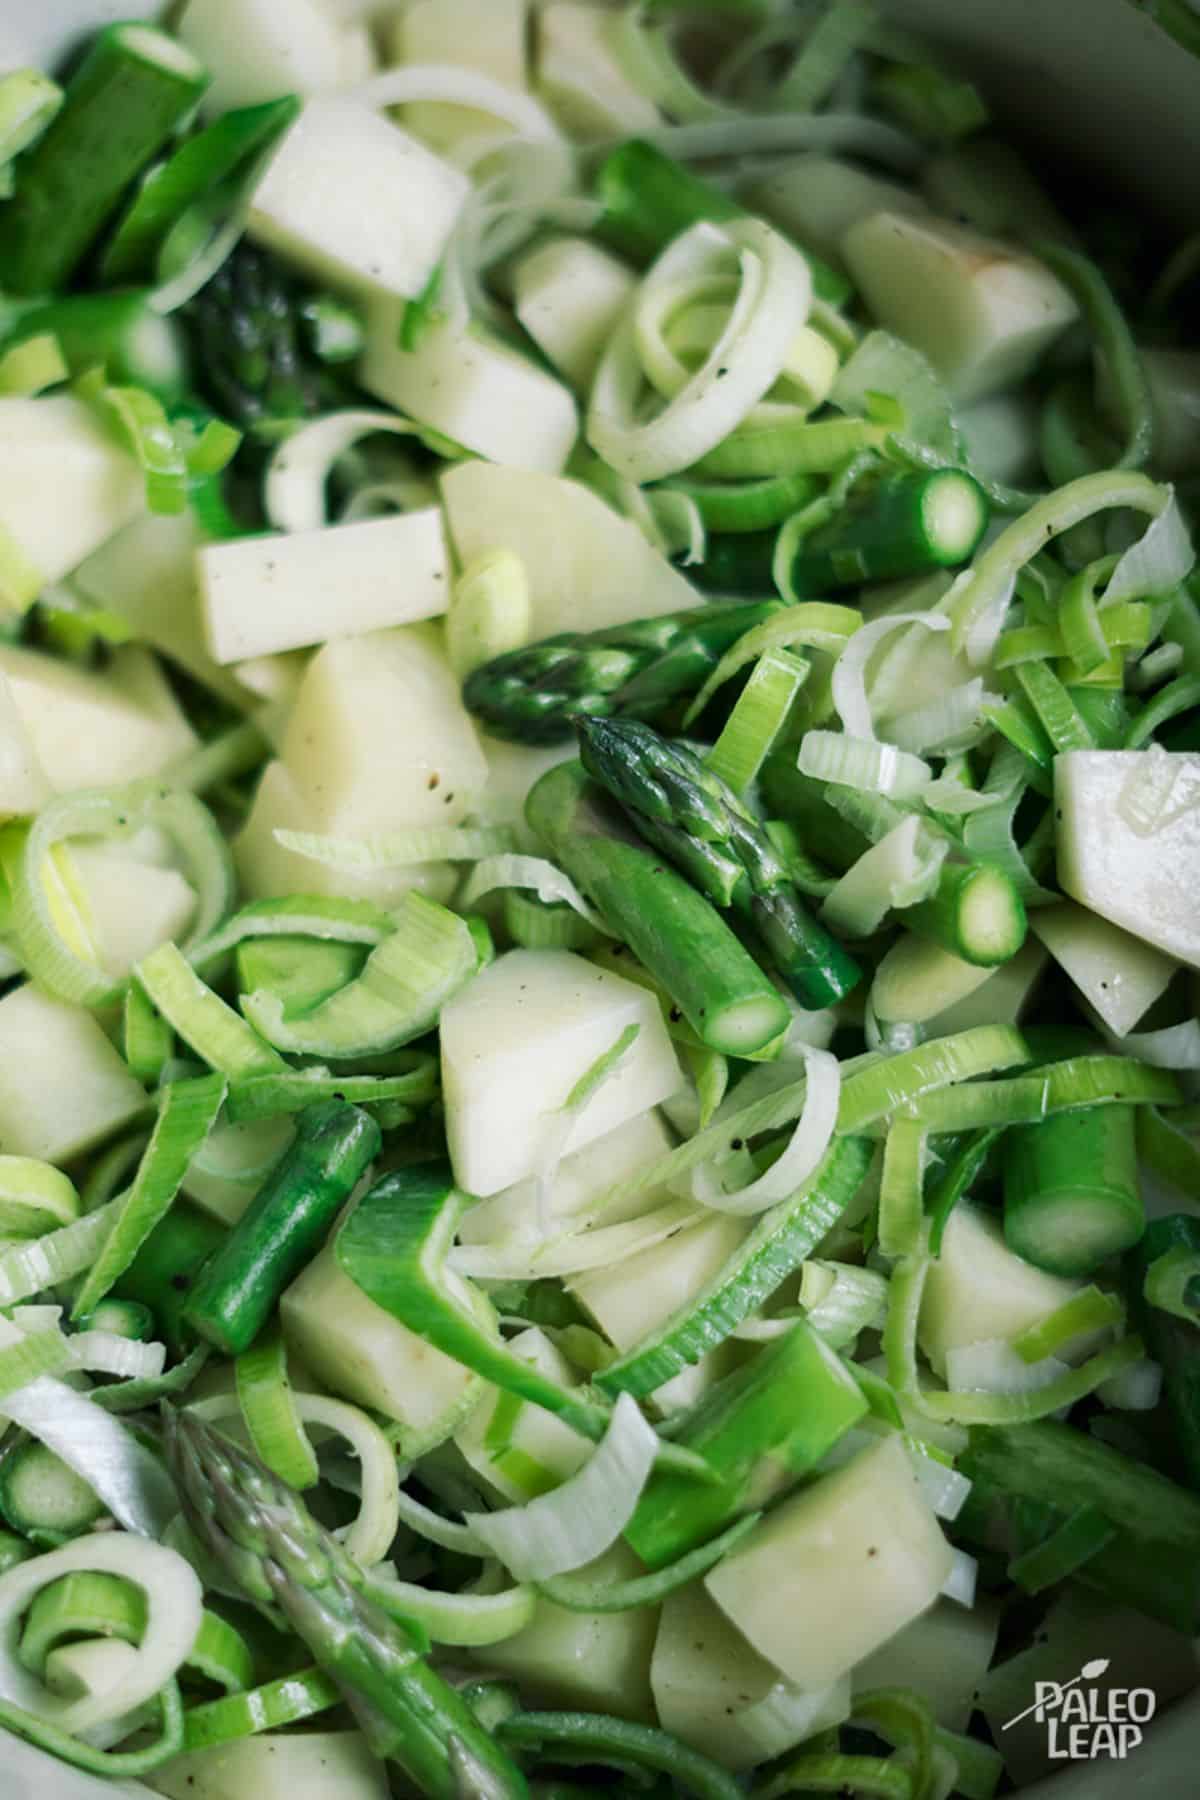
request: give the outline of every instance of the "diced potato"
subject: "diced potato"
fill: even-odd
[[[894,1433],[776,1507],[736,1550],[715,1567],[704,1580],[709,1593],[756,1650],[794,1683],[806,1687],[828,1686],[935,1603],[953,1565],[953,1554],[924,1495],[900,1436]]]
[[[600,8],[568,0],[542,6],[538,15],[537,83],[540,93],[571,137],[586,140],[632,135],[655,128],[662,122],[658,108],[637,89],[626,74],[616,50],[617,20]]]
[[[1155,751],[1071,752],[1055,759],[1058,877],[1063,890],[1095,913],[1181,961],[1200,969],[1200,755]]]
[[[499,1448],[492,1449],[487,1441],[498,1408],[507,1408],[510,1398],[489,1385],[482,1399],[457,1432],[454,1441],[467,1463],[507,1500],[520,1505],[575,1473],[590,1456],[593,1445],[541,1406],[521,1402]],[[576,1385],[580,1377],[543,1331],[535,1326],[508,1340],[507,1350],[565,1388]]]
[[[480,816],[491,822],[512,826],[534,854],[542,854],[543,847],[525,825],[524,807],[527,796],[542,774],[562,761],[574,759],[577,745],[571,740],[545,748],[509,742],[481,732],[480,741],[488,766],[487,784],[480,801]]]
[[[445,611],[449,599],[450,573],[440,507],[309,531],[239,538],[203,546],[197,557],[209,648],[220,665],[431,618]]]
[[[658,1620],[658,1608],[645,1607],[600,1614],[566,1610],[540,1598],[532,1622],[514,1637],[471,1653],[480,1665],[516,1682],[525,1705],[569,1708],[649,1722],[654,1717],[649,1674]],[[642,1572],[642,1566],[626,1546],[619,1544],[578,1574],[601,1583],[627,1579]]]
[[[438,1441],[444,1424],[451,1429],[475,1402],[480,1387],[472,1372],[430,1345],[375,1303],[341,1269],[329,1244],[284,1293],[280,1306],[281,1325],[290,1350],[300,1356],[315,1376],[330,1392],[380,1413],[404,1426],[401,1455],[419,1454],[419,1446]]]
[[[177,869],[157,867],[106,845],[82,843],[71,847],[71,862],[79,879],[84,909],[103,968],[117,981],[127,979],[134,965],[162,943],[184,937],[195,909],[196,895],[191,885]]]
[[[928,1023],[929,1036],[943,1036],[970,1029],[975,1025],[1001,1023],[1018,1024],[1028,1009],[1049,959],[1041,943],[1031,938],[1009,962],[990,972],[987,981],[949,1006]]]
[[[103,674],[94,673],[34,650],[0,645],[0,674],[7,678],[14,701],[46,777],[56,792],[113,785],[158,773],[194,747],[197,740],[153,657],[135,645],[120,648]]]
[[[251,1794],[255,1800],[388,1800],[391,1793],[385,1765],[372,1756],[360,1731],[340,1731],[268,1733],[237,1739],[214,1748],[184,1753],[161,1765],[146,1778],[149,1786],[169,1800],[244,1800]]]
[[[1081,1284],[1037,1269],[1008,1248],[998,1225],[985,1212],[963,1201],[952,1211],[944,1230],[940,1255],[930,1265],[921,1306],[918,1342],[935,1369],[942,1372],[948,1351],[984,1340],[1009,1339],[1048,1316],[1068,1300]]]
[[[618,1351],[628,1350],[696,1298],[741,1244],[750,1228],[746,1220],[715,1212],[694,1227],[625,1259],[616,1267],[585,1272],[570,1279],[567,1285]],[[652,1399],[657,1410],[665,1414],[695,1403],[705,1391],[734,1367],[740,1354],[735,1340],[728,1340],[657,1389]]]
[[[441,486],[451,536],[462,564],[468,564],[485,551],[503,545],[521,557],[529,576],[534,639],[561,631],[592,631],[638,618],[656,616],[696,606],[702,601],[687,579],[648,544],[635,525],[619,517],[599,497],[577,482],[513,468],[498,468],[478,461],[459,464],[442,475]]]
[[[700,1582],[694,1582],[669,1595],[664,1603],[651,1666],[651,1681],[660,1725],[685,1743],[734,1771],[746,1770],[779,1754],[818,1732],[841,1723],[849,1716],[851,1691],[846,1677],[825,1688],[805,1692],[785,1681],[776,1668],[756,1652],[719,1609]],[[746,1716],[770,1695],[772,1705],[755,1719]]]
[[[1025,379],[1045,352],[1079,315],[1074,300],[1060,281],[1030,253],[931,216],[881,211],[857,222],[843,238],[843,254],[850,272],[877,322],[920,349],[960,402],[977,399]]]
[[[1041,409],[1037,398],[1028,392],[998,394],[960,410],[956,416],[971,467],[999,482],[1016,485],[1036,483],[1039,477],[1038,436]]]
[[[33,814],[50,796],[51,788],[34,751],[30,735],[6,677],[0,673],[0,818]]]
[[[254,193],[248,227],[251,235],[319,280],[346,287],[357,294],[415,297],[424,290],[441,256],[469,188],[467,178],[378,111],[352,99],[327,97],[309,101],[280,143]]]
[[[181,1183],[181,1191],[204,1210],[231,1227],[238,1222],[268,1174],[292,1142],[295,1134],[294,1120],[289,1116],[233,1123],[221,1118],[190,1164]],[[303,1385],[293,1370],[293,1386]]]
[[[1082,907],[1068,901],[1035,909],[1030,916],[1030,927],[1112,1032],[1119,1036],[1127,1035],[1168,986],[1179,968],[1177,963],[1150,945]]]
[[[899,183],[880,178],[853,163],[834,157],[810,153],[783,162],[749,187],[744,196],[747,206],[826,259],[840,260],[842,237],[861,219],[882,210],[898,213],[924,213],[929,209],[921,196]]]
[[[31,984],[24,984],[0,999],[0,1151],[62,1163],[103,1141],[148,1109],[147,1098],[90,1012],[54,999]]]
[[[632,1026],[637,1036],[578,1114],[563,1147],[564,1153],[581,1148],[666,1098],[681,1085],[682,1076],[656,1000],[645,991],[569,952],[516,950],[503,954],[463,988],[444,1006],[439,1024],[447,1137],[457,1182],[465,1191],[485,1198],[535,1173],[560,1123],[562,1109],[575,1086]]]
[[[999,1627],[999,1608],[981,1599],[969,1609],[944,1598],[854,1667],[851,1678],[855,1693],[883,1687],[911,1687],[930,1701],[937,1723],[946,1730],[964,1731],[975,1705],[975,1696],[994,1655]]]
[[[144,506],[144,481],[136,462],[82,400],[67,392],[32,398],[0,396],[0,525],[45,583],[59,581],[137,515]]]
[[[646,1168],[669,1151],[674,1141],[659,1113],[651,1108],[563,1159],[556,1169],[549,1200],[553,1231],[562,1230],[562,1222],[578,1215],[616,1183]],[[469,1244],[527,1243],[533,1246],[542,1240],[537,1180],[529,1177],[477,1204],[463,1218],[458,1234],[461,1241]],[[624,1206],[605,1210],[605,1223],[617,1223],[651,1210],[656,1203],[665,1203],[666,1195],[652,1191],[638,1195]]]
[[[336,818],[338,835],[353,836],[417,826],[456,825],[473,809],[487,779],[487,765],[436,632],[426,626],[375,632],[326,644],[310,661],[292,709],[284,742],[284,758],[298,788],[320,817]]]
[[[339,869],[307,859],[277,843],[276,830],[306,831],[346,837],[354,834],[342,829],[336,809],[324,810],[304,795],[283,762],[275,759],[265,767],[247,820],[232,844],[239,879],[248,897],[255,899],[296,894],[330,895],[372,900],[383,906],[392,906],[414,887],[439,902],[448,899],[458,879],[454,867],[446,863],[427,863],[392,869],[366,870]]]
[[[415,0],[383,24],[397,64],[461,66],[488,76],[519,92],[526,87],[526,43],[528,31],[528,0]],[[498,126],[494,115],[473,108],[435,102],[417,102],[404,107],[405,125],[436,148],[448,151],[464,140],[485,135],[495,136]]]
[[[357,371],[360,382],[370,393],[476,454],[499,464],[556,474],[564,466],[579,433],[576,406],[571,391],[518,350],[476,325],[461,333],[448,323],[429,326],[412,352],[401,348],[399,312],[395,305],[384,303],[369,307],[365,350]]]
[[[542,244],[516,260],[512,278],[516,317],[562,375],[577,389],[589,388],[602,352],[635,287],[637,278],[624,262],[586,238],[563,237]]]
[[[247,694],[231,672],[219,668],[209,653],[202,621],[196,570],[196,551],[202,536],[191,511],[178,515],[142,514],[86,559],[74,573],[73,583],[94,605],[112,611],[126,622],[134,636],[166,656],[198,681],[240,709],[247,707]]]
[[[210,115],[288,94],[313,95],[339,86],[351,75],[346,66],[342,28],[320,0],[188,0],[179,21],[178,33],[214,76],[202,104]]]

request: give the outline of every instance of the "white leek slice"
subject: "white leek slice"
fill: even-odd
[[[519,1580],[535,1582],[581,1567],[597,1558],[617,1540],[633,1515],[660,1446],[659,1439],[630,1395],[619,1395],[603,1440],[580,1471],[552,1492],[519,1507],[492,1513],[466,1513],[465,1522]]]
[[[983,708],[997,697],[987,694],[982,678],[977,677],[950,689],[937,699],[893,716],[882,728],[885,737],[898,748],[914,754],[956,754],[975,745],[989,727]],[[955,784],[959,792],[950,796],[952,804],[941,809],[950,812],[970,812],[987,803],[983,796]],[[937,806],[937,801],[930,798],[933,783],[922,796],[926,806]],[[942,782],[938,794],[944,799],[949,784]]]
[[[316,531],[327,523],[325,485],[335,461],[365,435],[379,432],[403,436],[416,434],[418,427],[398,414],[368,409],[347,409],[319,418],[285,438],[271,459],[264,486],[264,504],[268,520],[279,532]]]
[[[866,676],[869,662],[883,640],[896,628],[913,624],[935,632],[949,630],[949,619],[943,614],[928,611],[891,614],[861,626],[848,641],[835,664],[832,676],[832,699],[848,734],[869,740],[876,736],[866,689]]]
[[[808,263],[784,238],[760,221],[747,219],[715,227],[701,222],[681,235],[659,256],[608,346],[595,376],[587,425],[588,440],[616,471],[639,483],[677,473],[716,447],[766,394],[784,368],[791,345],[808,315],[812,288]],[[654,301],[657,291],[707,272],[723,274],[733,259],[740,278],[739,291],[724,329],[701,367],[658,415],[643,423],[638,416],[644,374],[638,352],[637,309]]]
[[[277,828],[273,836],[282,847],[303,858],[341,871],[371,871],[439,861],[475,862],[479,858],[501,858],[513,841],[513,834],[507,827],[439,827],[433,826],[389,833],[379,833],[363,839],[347,839]]]
[[[87,1396],[53,1377],[42,1376],[3,1399],[3,1414],[40,1441],[86,1482],[118,1521],[142,1539],[158,1539],[170,1518],[179,1510],[173,1486],[160,1463],[117,1418],[104,1410]],[[24,1334],[7,1320],[0,1319],[0,1350],[21,1342]]]
[[[951,1522],[959,1515],[971,1491],[972,1481],[951,1466],[927,1454],[914,1441],[909,1443],[910,1459],[926,1499],[939,1519]]]
[[[508,854],[488,856],[478,862],[468,879],[458,902],[464,911],[469,910],[485,895],[498,889],[532,889],[540,901],[547,904],[566,903],[588,923],[607,936],[613,935],[602,917],[584,898],[567,875],[546,859],[527,855]]]
[[[413,64],[384,71],[353,91],[353,99],[361,104],[380,109],[418,102],[449,102],[492,114],[509,127],[512,133],[538,143],[561,146],[562,136],[544,108],[532,96],[519,92],[485,74],[454,64]]]
[[[978,1572],[977,1560],[965,1552],[955,1549],[952,1569],[940,1591],[942,1595],[969,1609],[974,1604]]]
[[[685,1199],[677,1199],[629,1221],[566,1233],[540,1243],[458,1245],[449,1253],[448,1264],[457,1274],[475,1278],[498,1280],[532,1280],[548,1277],[566,1277],[597,1269],[613,1269],[629,1258],[703,1222],[705,1215]]]
[[[92,1533],[50,1553],[16,1565],[0,1577],[0,1615],[5,1625],[0,1637],[0,1696],[66,1732],[77,1734],[128,1713],[151,1699],[172,1679],[191,1651],[203,1619],[203,1591],[197,1575],[179,1553],[158,1543],[114,1533]],[[20,1664],[17,1649],[19,1620],[35,1597],[52,1582],[77,1573],[112,1573],[139,1588],[146,1597],[146,1624],[135,1654],[116,1683],[78,1699],[55,1696]]]
[[[931,766],[920,758],[890,745],[848,734],[816,729],[807,732],[801,743],[798,764],[801,772],[816,779],[902,800],[917,798],[932,779]]]
[[[131,1340],[111,1331],[93,1329],[75,1333],[66,1339],[70,1367],[77,1370],[108,1375],[126,1379],[154,1379],[163,1373],[166,1357],[166,1346],[160,1342],[140,1342]]]
[[[1070,1365],[1051,1355],[1030,1363],[1021,1358],[1006,1339],[985,1339],[945,1351],[946,1384],[955,1392],[973,1392],[1013,1395],[1035,1392],[1072,1372]]]
[[[1167,488],[1165,504],[1140,538],[1124,552],[1108,582],[1101,605],[1101,611],[1123,599],[1167,596],[1194,567],[1195,556],[1188,529],[1173,489]]]
[[[947,839],[936,837],[916,815],[910,815],[864,852],[841,878],[822,904],[820,918],[834,929],[856,939],[868,936],[879,927],[890,908],[913,905],[931,894],[949,847]]]
[[[799,1192],[818,1167],[830,1145],[837,1119],[841,1082],[839,1060],[827,1051],[802,1047],[806,1084],[802,1110],[788,1144],[777,1161],[758,1178],[731,1192],[725,1192],[711,1164],[700,1164],[692,1173],[691,1186],[694,1199],[711,1209],[740,1216],[754,1215]]]

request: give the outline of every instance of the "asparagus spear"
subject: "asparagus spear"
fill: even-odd
[[[661,983],[704,1044],[726,1053],[747,1056],[771,1042],[788,1026],[788,1011],[782,998],[714,908],[689,883],[629,831],[577,763],[564,763],[549,771],[535,786],[526,801],[526,820],[562,867],[593,901],[614,930]]]
[[[746,631],[766,620],[783,605],[778,600],[754,604],[741,602],[709,606],[620,625],[586,634],[564,632],[488,661],[470,675],[463,688],[464,703],[493,735],[533,744],[549,744],[569,738],[573,718],[580,714],[659,720],[675,702],[695,692],[726,651]]]
[[[716,905],[735,910],[754,927],[776,968],[804,1006],[815,1009],[831,1005],[853,990],[862,972],[845,950],[808,915],[768,835],[731,788],[686,745],[667,739],[643,723],[590,718],[577,722],[584,768],[625,808],[640,832],[668,856]]]
[[[528,1800],[528,1786],[516,1765],[478,1724],[464,1700],[423,1660],[406,1631],[370,1598],[368,1580],[336,1539],[317,1524],[300,1498],[253,1457],[189,1414],[164,1408],[164,1443],[188,1526],[248,1599],[271,1614],[281,1613],[339,1687],[375,1755],[395,1761],[428,1800],[459,1800],[458,1769],[464,1762],[476,1772],[480,1800]]]

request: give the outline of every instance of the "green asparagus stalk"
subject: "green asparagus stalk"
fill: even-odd
[[[645,141],[634,139],[622,144],[607,157],[596,174],[595,193],[605,209],[598,230],[617,248],[636,261],[648,262],[675,237],[699,221],[722,222],[747,216],[746,209],[724,192],[696,176]],[[816,296],[834,307],[843,305],[853,291],[846,277],[800,245],[810,265]]]
[[[860,491],[827,527],[802,540],[789,568],[793,590],[799,595],[819,595],[846,587],[913,576],[968,561],[987,526],[989,509],[984,493],[972,477],[953,469],[928,473],[891,475]]]
[[[769,527],[758,531],[738,533],[709,533],[703,560],[686,571],[692,581],[704,591],[719,595],[769,596],[777,593],[774,577],[774,560],[778,527]]]
[[[661,983],[704,1044],[723,1053],[747,1056],[769,1043],[788,1026],[788,1013],[784,1000],[715,909],[664,860],[633,835],[577,763],[564,763],[549,771],[535,786],[526,801],[526,820],[562,867],[592,900],[613,930]]]
[[[345,404],[348,391],[330,364],[342,358],[323,354],[329,338],[327,297],[308,293],[272,256],[243,243],[181,313],[193,345],[198,376],[219,413],[243,429],[267,421],[301,419]]]
[[[127,190],[191,110],[207,84],[207,72],[183,44],[148,25],[125,23],[101,31],[68,85],[61,110],[17,172],[16,192],[0,218],[0,261],[6,288],[21,294],[44,293],[63,286],[76,269]]]
[[[766,831],[730,787],[685,744],[667,739],[643,723],[590,718],[577,722],[584,768],[620,803],[639,831],[668,856],[715,905],[733,909],[753,927],[777,969],[804,1007],[817,1009],[836,1003],[856,986],[862,972],[845,950],[807,913]]]
[[[31,146],[48,127],[61,107],[64,96],[60,87],[37,69],[26,68],[12,71],[0,78],[0,199],[9,198],[14,190],[13,160]]]
[[[480,1794],[491,1800],[527,1800],[528,1786],[516,1765],[479,1725],[466,1702],[419,1654],[410,1635],[369,1597],[367,1578],[337,1540],[316,1523],[301,1499],[254,1458],[191,1415],[164,1408],[164,1442],[188,1526],[236,1586],[258,1607],[282,1614],[342,1692],[375,1755],[395,1761],[428,1800],[459,1800],[457,1769],[465,1761],[478,1773]]]
[[[677,702],[697,691],[725,653],[743,633],[768,619],[784,603],[773,599],[756,605],[742,602],[710,606],[632,622],[589,633],[561,633],[495,658],[473,671],[463,686],[464,704],[493,735],[525,743],[548,744],[568,739],[575,715],[622,716],[657,722]]]

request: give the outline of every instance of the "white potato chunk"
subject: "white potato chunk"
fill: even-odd
[[[528,0],[415,0],[383,23],[396,64],[459,66],[488,76],[517,92],[526,89]],[[471,137],[495,136],[499,127],[495,116],[474,108],[436,102],[415,102],[404,107],[405,124],[438,150],[450,150]]]
[[[555,366],[576,389],[588,389],[605,346],[636,285],[636,277],[623,261],[584,237],[563,237],[546,242],[519,258],[513,269],[514,310],[523,327]]]
[[[1030,916],[1030,927],[1112,1032],[1123,1037],[1164,992],[1178,970],[1178,964],[1148,944],[1079,905],[1065,901],[1054,906],[1037,908]]]
[[[1071,1298],[1081,1284],[1039,1270],[1009,1249],[992,1217],[964,1201],[952,1211],[944,1231],[940,1255],[931,1264],[922,1299],[917,1341],[936,1370],[943,1370],[947,1352],[984,1340],[1011,1338],[1050,1315]]]
[[[33,985],[25,983],[0,999],[0,1151],[63,1164],[113,1134],[147,1109],[147,1098],[91,1013],[51,997]]]
[[[33,398],[0,396],[0,525],[45,584],[58,581],[136,516],[144,506],[144,480],[136,463],[111,431],[106,430],[91,408],[68,392]]]
[[[58,792],[112,785],[160,773],[166,766],[195,747],[197,741],[153,656],[133,645],[120,648],[103,674],[95,673],[34,650],[15,646],[0,646],[0,675],[5,677],[39,763],[52,787]]]
[[[178,34],[214,76],[201,104],[211,115],[288,94],[308,95],[336,88],[345,79],[343,31],[320,0],[189,0],[179,19]]]
[[[745,191],[747,206],[824,258],[840,261],[842,237],[858,220],[880,211],[923,213],[929,210],[921,196],[897,182],[885,180],[846,160],[811,152],[780,163]]]

